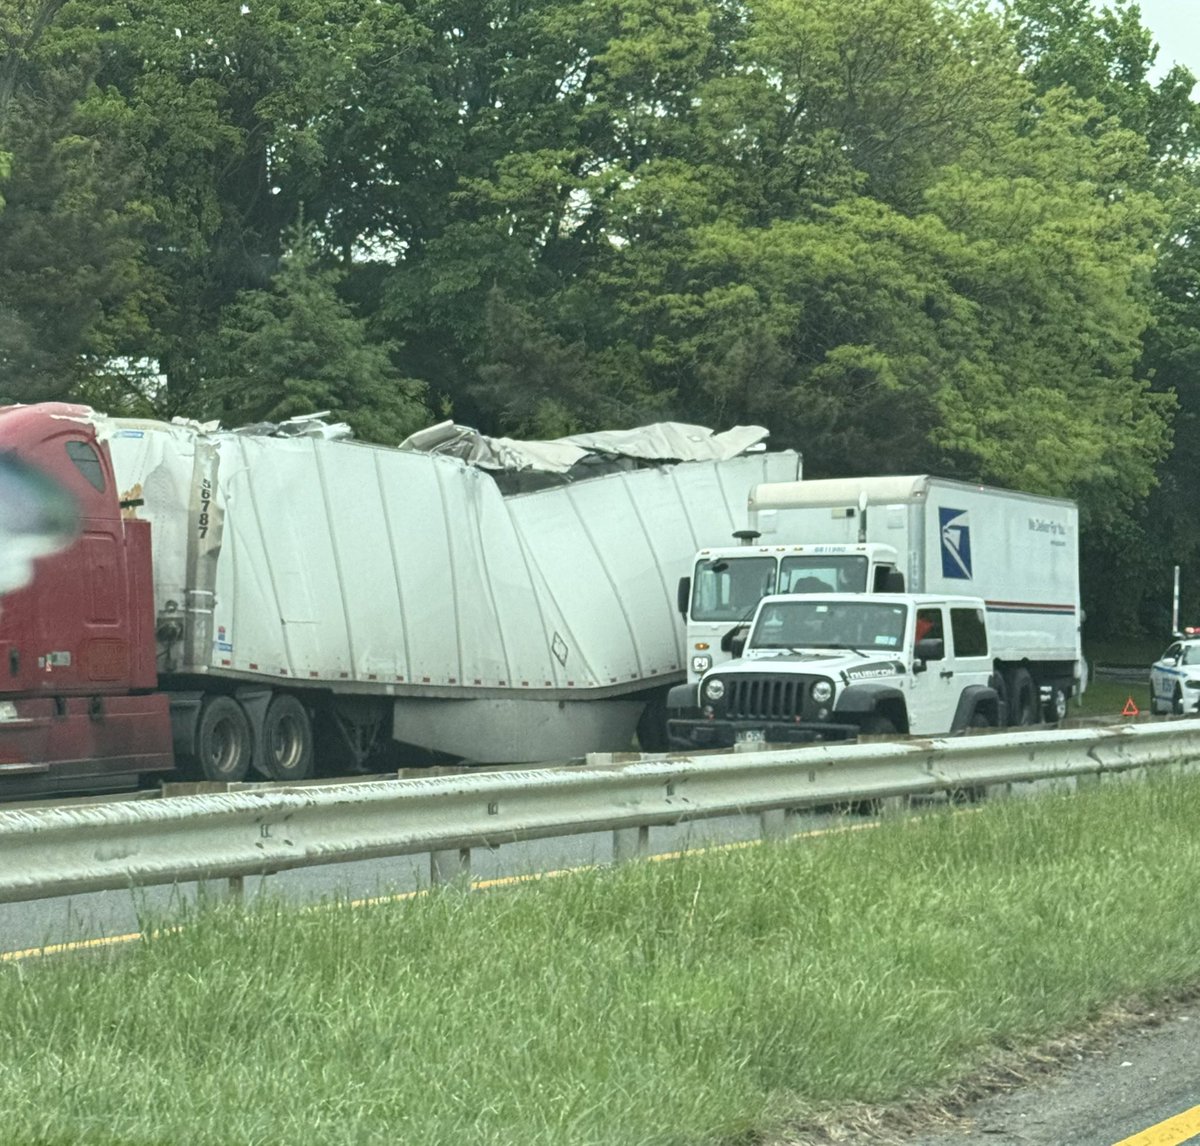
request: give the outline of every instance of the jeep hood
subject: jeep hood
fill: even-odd
[[[907,671],[907,666],[899,656],[884,650],[875,651],[863,650],[864,656],[847,649],[814,649],[798,651],[762,652],[717,666],[713,671],[713,675],[780,673],[817,673],[834,678],[855,679],[900,675]]]

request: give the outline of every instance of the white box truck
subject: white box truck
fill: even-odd
[[[908,475],[763,483],[751,489],[748,504],[749,529],[741,534],[743,546],[698,552],[690,578],[681,583],[679,605],[686,613],[689,683],[695,684],[706,671],[735,655],[759,600],[769,592],[887,591],[979,596],[985,601],[994,662],[1009,724],[1062,719],[1069,699],[1087,685],[1081,646],[1077,509],[1074,502],[924,475]]]

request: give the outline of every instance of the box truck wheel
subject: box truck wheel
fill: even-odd
[[[1051,686],[1049,698],[1046,702],[1044,714],[1047,721],[1053,723],[1057,723],[1066,718],[1068,707],[1068,696],[1066,688],[1060,685],[1056,684]]]
[[[241,706],[233,698],[222,695],[211,695],[204,701],[195,734],[196,762],[202,778],[211,781],[237,782],[244,779],[249,769],[252,751],[252,734],[249,720]]]
[[[1038,720],[1038,703],[1032,675],[1025,668],[1015,668],[1009,673],[1007,683],[1009,722],[1010,726],[1021,726],[1033,724]]]
[[[298,700],[290,695],[281,694],[272,698],[263,723],[263,741],[265,752],[262,768],[270,779],[288,781],[307,779],[314,774],[313,732],[308,712]]]

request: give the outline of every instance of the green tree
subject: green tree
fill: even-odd
[[[217,334],[197,362],[204,379],[205,417],[219,417],[227,426],[284,419],[328,410],[333,419],[347,421],[361,439],[394,444],[429,421],[421,384],[400,377],[390,363],[388,345],[371,341],[364,324],[335,293],[341,272],[320,266],[312,231],[298,228],[269,289],[242,291],[222,314]]]
[[[0,61],[0,154],[5,154],[3,186],[5,208],[0,214],[0,401],[73,397],[81,392],[94,368],[146,327],[142,308],[155,291],[145,272],[135,180],[129,165],[130,148],[111,106],[101,99],[84,106],[95,69],[88,57],[64,62],[59,66],[37,66],[36,53],[60,4],[48,2],[30,7],[23,20],[0,22],[5,54]]]
[[[1081,499],[1096,524],[1145,496],[1166,446],[1169,400],[1152,395],[1134,373],[1149,312],[1148,280],[1165,219],[1153,195],[1127,183],[1146,153],[1142,139],[1066,92],[1040,97],[1018,77],[1012,52],[972,87],[971,67],[996,41],[998,26],[977,15],[951,26],[945,8],[914,1],[851,23],[841,5],[758,5],[761,24],[744,44],[738,84],[709,88],[713,99],[730,92],[740,114],[711,112],[711,124],[742,123],[761,156],[749,169],[752,181],[787,167],[790,155],[837,157],[793,178],[789,209],[764,222],[742,204],[769,200],[765,194],[740,197],[734,171],[722,179],[672,177],[675,226],[667,233],[627,230],[602,275],[621,319],[620,336],[640,349],[648,374],[698,421],[733,415],[771,426],[776,441],[803,449],[812,474],[922,468]],[[660,179],[649,166],[621,188],[625,218],[654,218]],[[759,130],[750,130],[744,109],[757,106]]]
[[[1060,87],[1097,102],[1111,119],[1136,132],[1145,144],[1141,156],[1110,178],[1110,194],[1121,195],[1129,185],[1154,195],[1163,207],[1165,222],[1159,233],[1146,296],[1148,319],[1134,375],[1178,402],[1173,448],[1157,467],[1158,485],[1124,522],[1086,535],[1085,583],[1095,607],[1090,610],[1092,631],[1108,634],[1133,631],[1143,624],[1162,634],[1167,627],[1172,562],[1191,567],[1200,559],[1200,510],[1191,491],[1200,475],[1200,385],[1197,381],[1200,311],[1195,288],[1200,274],[1196,221],[1200,216],[1200,178],[1196,164],[1200,125],[1200,107],[1192,99],[1195,77],[1177,65],[1155,80],[1150,75],[1158,50],[1135,4],[1121,2],[1100,9],[1082,0],[1011,0],[1009,9],[1028,76],[1041,92]],[[1185,607],[1200,610],[1200,586],[1184,578]],[[1121,592],[1102,592],[1119,584]]]

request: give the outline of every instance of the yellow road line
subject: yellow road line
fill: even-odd
[[[1200,1106],[1196,1106],[1182,1113],[1119,1141],[1113,1146],[1179,1146],[1200,1133]]]
[[[29,958],[62,954],[129,943],[142,939],[142,933],[129,933],[123,935],[94,938],[20,950],[0,952],[0,962],[16,962]]]

